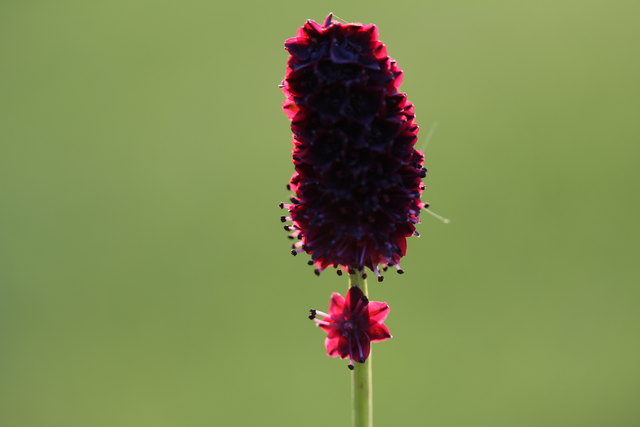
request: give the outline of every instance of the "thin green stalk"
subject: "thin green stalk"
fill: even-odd
[[[364,364],[354,362],[353,378],[352,383],[353,409],[353,427],[373,427],[372,382],[372,358],[371,353]],[[362,291],[368,298],[367,280],[363,279],[361,274],[356,273],[349,276],[349,286],[358,286]]]

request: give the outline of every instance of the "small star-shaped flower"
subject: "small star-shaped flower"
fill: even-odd
[[[311,309],[309,318],[315,321],[317,325],[327,333],[325,344],[328,356],[350,359],[349,369],[353,369],[353,361],[364,363],[370,353],[370,343],[385,340],[392,337],[389,330],[383,323],[389,313],[389,305],[384,302],[369,301],[360,288],[354,286],[349,289],[345,298],[337,293],[333,293],[330,301],[329,314]],[[322,319],[315,318],[322,315]]]

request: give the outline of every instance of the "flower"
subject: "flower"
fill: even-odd
[[[388,329],[383,323],[389,312],[389,305],[384,302],[369,301],[360,288],[353,285],[347,292],[346,299],[337,293],[333,293],[330,302],[328,314],[317,310],[310,310],[309,318],[315,321],[317,325],[327,333],[325,344],[328,356],[350,359],[349,369],[353,369],[353,360],[363,364],[370,353],[370,343],[385,340],[391,337]],[[317,319],[318,314],[323,319]]]
[[[382,280],[379,269],[394,266],[402,273],[398,263],[406,252],[406,238],[417,233],[415,229],[421,209],[427,207],[420,199],[423,190],[422,179],[426,176],[423,153],[414,149],[419,128],[414,122],[414,107],[399,90],[403,73],[393,59],[388,57],[385,45],[378,40],[378,31],[374,25],[336,23],[330,14],[322,26],[311,20],[298,30],[297,36],[286,41],[285,46],[290,55],[285,78],[281,86],[287,98],[282,107],[290,119],[293,133],[293,160],[295,171],[287,188],[294,193],[289,203],[279,205],[290,213],[281,217],[282,222],[292,221],[285,229],[292,232],[289,237],[300,241],[292,245],[292,254],[306,252],[311,255],[310,265],[315,265],[316,274],[329,267],[339,268],[337,272],[370,269]]]

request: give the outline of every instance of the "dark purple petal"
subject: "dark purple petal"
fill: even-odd
[[[349,310],[353,313],[358,307],[362,309],[364,305],[368,303],[361,289],[357,285],[349,288],[346,298],[346,305]]]

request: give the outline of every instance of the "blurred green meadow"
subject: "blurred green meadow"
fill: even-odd
[[[304,257],[291,257],[277,204],[288,196],[284,187],[292,172],[289,122],[279,109],[284,96],[277,87],[284,74],[286,55],[282,45],[308,17],[320,22],[331,10],[345,20],[377,24],[390,53],[405,71],[404,89],[415,104],[423,144],[429,129],[438,124],[426,152],[428,172],[426,197],[435,211],[453,220],[446,226],[424,214],[420,238],[411,238],[403,267],[408,273],[370,284],[371,299],[388,301],[392,308],[388,323],[395,339],[374,345],[375,426],[500,427],[632,427],[640,425],[640,235],[639,216],[640,4],[636,1],[472,1],[338,2],[86,1],[4,1],[0,3],[0,427],[350,426],[350,376],[345,363],[324,355],[323,334],[305,318],[308,307],[325,308],[331,292],[346,290],[346,280],[328,272],[315,278]]]

